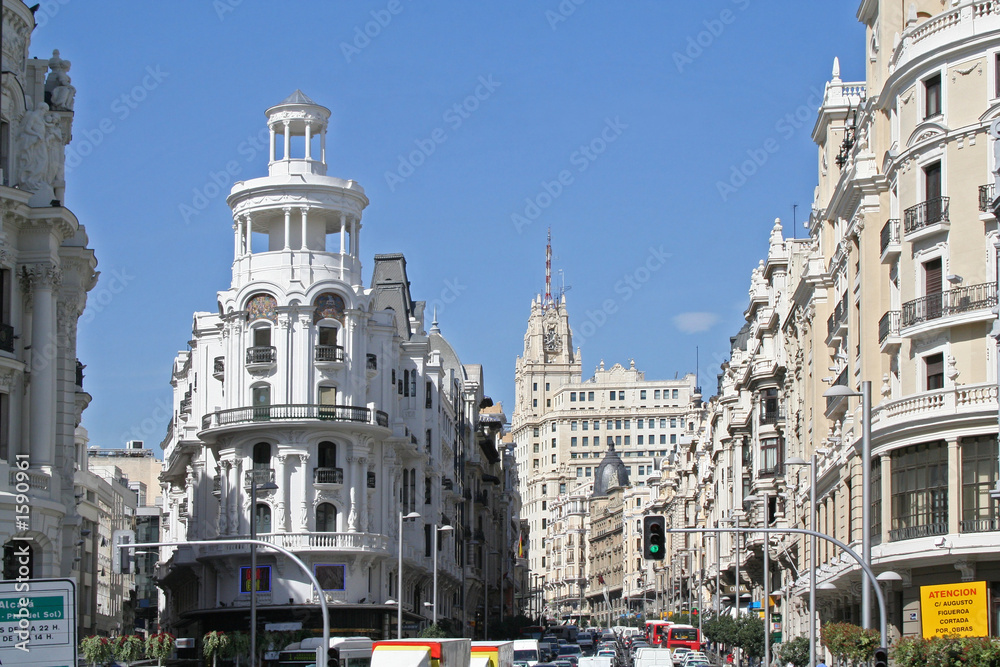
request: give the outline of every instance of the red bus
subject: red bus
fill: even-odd
[[[662,648],[666,647],[665,641],[667,637],[667,630],[674,625],[672,622],[660,620],[649,620],[645,622],[645,634],[647,643],[652,647],[657,648]]]
[[[693,651],[701,651],[701,638],[699,628],[690,625],[674,624],[669,627],[666,631],[666,639],[664,647],[672,649],[682,647],[690,648]]]

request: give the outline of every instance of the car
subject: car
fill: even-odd
[[[556,667],[575,667],[573,661],[563,658],[558,658],[554,660],[553,659],[552,664]]]
[[[685,658],[686,658],[687,654],[692,652],[690,648],[684,647],[679,647],[674,650],[672,657],[673,662],[676,667],[681,667]]]
[[[681,667],[691,667],[696,662],[709,662],[708,658],[705,654],[698,651],[688,651],[682,660]]]

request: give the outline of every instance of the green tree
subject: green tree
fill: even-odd
[[[738,636],[738,630],[736,622],[732,617],[722,615],[718,616],[713,616],[703,620],[703,632],[707,640],[720,645],[731,646],[736,644]]]
[[[740,616],[736,623],[737,627],[737,639],[736,644],[748,657],[755,658],[759,658],[763,656],[764,652],[764,622],[757,614],[746,614]]]
[[[780,644],[778,655],[781,664],[784,665],[791,663],[796,667],[804,667],[809,665],[809,637],[801,636]]]
[[[429,625],[420,632],[419,637],[424,638],[444,638],[449,636],[445,629],[439,625],[433,624]]]

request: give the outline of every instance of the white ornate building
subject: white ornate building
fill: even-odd
[[[367,197],[358,182],[327,176],[326,139],[329,111],[298,91],[265,113],[272,138],[268,175],[235,184],[227,201],[234,212],[232,284],[218,294],[217,312],[196,312],[189,349],[178,354],[172,371],[176,414],[164,444],[165,538],[207,542],[165,550],[160,575],[168,597],[160,623],[184,633],[244,627],[250,594],[248,545],[211,544],[213,540],[247,538],[254,516],[260,538],[294,551],[320,579],[331,606],[335,633],[395,634],[396,600],[402,600],[407,633],[431,617],[434,531],[438,526],[454,527],[438,533],[438,615],[460,633],[470,630],[488,579],[493,604],[499,605],[501,567],[491,566],[510,534],[500,442],[504,417],[498,411],[480,420],[484,400],[482,367],[463,365],[434,320],[428,327],[424,302],[412,299],[403,255],[376,255],[371,286],[363,287],[360,234]],[[300,620],[306,629],[320,627],[317,599],[304,574],[284,557],[258,549],[262,593],[258,593],[259,622]],[[250,498],[251,475],[259,484],[277,487]],[[397,590],[397,558],[402,544],[403,590]],[[416,511],[421,517],[405,521],[399,535],[400,516]]]
[[[20,0],[2,3],[2,102],[0,106],[0,317],[0,542],[4,549],[4,579],[26,574],[33,577],[91,577],[93,572],[80,573],[82,530],[73,473],[86,465],[84,432],[78,428],[90,396],[83,391],[82,367],[76,357],[77,322],[86,304],[86,293],[96,285],[96,260],[83,226],[64,204],[64,148],[71,138],[74,90],[66,73],[70,64],[54,54],[51,60],[28,58],[30,37],[35,25],[33,12]]]

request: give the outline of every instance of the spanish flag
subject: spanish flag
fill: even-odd
[[[517,558],[524,558],[524,554],[523,533],[519,533],[519,538],[517,554]]]

